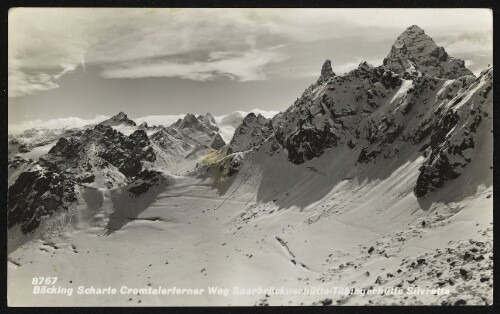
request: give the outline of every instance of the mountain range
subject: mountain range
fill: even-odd
[[[380,67],[363,62],[349,73],[339,75],[334,72],[334,61],[326,60],[321,68],[319,78],[285,111],[266,116],[259,112],[237,112],[224,116],[185,114],[169,125],[150,125],[134,121],[122,112],[100,123],[81,128],[33,129],[9,138],[9,186],[8,205],[9,257],[22,268],[28,259],[43,260],[40,250],[47,249],[54,257],[60,250],[43,246],[49,240],[104,248],[102,241],[137,249],[126,240],[133,235],[149,239],[165,251],[169,263],[178,251],[184,264],[177,266],[197,283],[203,283],[205,269],[212,271],[211,279],[221,285],[231,285],[230,275],[254,282],[253,277],[273,285],[283,284],[358,285],[362,288],[391,285],[406,288],[414,285],[450,288],[450,295],[419,295],[414,298],[348,295],[332,300],[315,296],[291,297],[274,295],[257,298],[229,299],[230,304],[244,305],[289,304],[492,304],[491,258],[492,230],[493,67],[487,67],[477,77],[465,67],[464,61],[451,57],[417,26],[413,24],[398,37]],[[214,297],[207,304],[227,305],[228,299]],[[108,248],[115,258],[124,258],[120,250]],[[40,248],[29,254],[18,248],[31,246]],[[163,270],[158,268],[147,278],[161,277]],[[241,274],[235,269],[248,262],[247,272]],[[69,260],[59,257],[52,260],[62,266]],[[162,300],[150,299],[148,304],[163,305]],[[141,255],[158,257],[145,248]],[[128,304],[115,298],[110,304]],[[187,299],[167,303],[178,306]],[[105,234],[108,238],[95,239],[96,234]],[[134,271],[144,268],[134,263]]]

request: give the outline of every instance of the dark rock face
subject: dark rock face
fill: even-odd
[[[20,144],[19,147],[19,152],[24,153],[26,153],[30,151],[30,150],[26,144]]]
[[[418,71],[438,78],[455,79],[461,76],[468,75],[473,75],[472,72],[465,68],[464,61],[449,56],[446,52],[443,47],[438,47],[430,37],[426,35],[422,29],[415,25],[413,25],[403,32],[397,39],[387,57],[385,58],[383,63],[385,67],[397,73],[402,73],[409,69]]]
[[[118,170],[128,177],[136,175],[142,170],[142,165],[143,161],[153,162],[156,158],[147,136],[145,130],[138,130],[131,134],[129,138],[125,137],[120,133],[114,130],[111,136],[102,137],[98,143],[101,144],[104,149],[98,153],[98,156],[109,162],[109,163],[118,168]],[[106,134],[111,134],[109,130],[105,130]]]
[[[59,157],[62,159],[69,159],[76,155],[78,151],[81,146],[80,142],[77,139],[73,138],[68,139],[63,137],[59,139],[55,146],[54,146],[49,150],[49,154]]]
[[[480,74],[482,75],[471,85],[475,87],[476,83],[480,87],[470,98],[468,104],[455,108],[461,103],[455,100],[450,108],[442,113],[439,120],[433,129],[430,138],[430,147],[432,150],[430,155],[420,168],[420,173],[418,177],[414,191],[417,197],[421,197],[430,192],[435,191],[442,186],[447,181],[455,179],[463,172],[465,167],[472,161],[473,150],[478,139],[476,134],[481,122],[492,114],[492,98],[489,94],[492,84],[492,68]],[[459,95],[457,100],[463,98]]]
[[[300,132],[294,134],[287,138],[284,145],[288,152],[288,157],[290,161],[296,164],[300,164],[307,160],[320,156],[324,151],[326,149],[337,145],[338,138],[335,134],[331,133],[329,128],[326,124],[323,130],[313,129],[306,129]]]
[[[357,162],[360,163],[367,163],[375,159],[380,152],[381,151],[374,151],[368,152],[368,148],[366,147],[364,147],[361,151],[358,157]]]
[[[150,143],[147,133],[143,130],[136,130],[136,131],[129,135],[129,139],[136,143],[139,147],[143,148],[151,144]]]
[[[452,167],[448,158],[443,152],[438,152],[433,154],[429,160],[420,168],[420,173],[417,180],[416,186],[414,190],[417,197],[421,197],[427,194],[428,191],[434,191],[443,185],[445,181],[451,180],[457,178],[459,175],[459,173],[454,172],[454,168]]]
[[[330,60],[326,60],[323,65],[321,70],[321,74],[317,82],[317,84],[321,84],[327,81],[331,78],[335,76],[335,74],[332,69],[331,62]]]
[[[226,144],[220,135],[218,132],[214,139],[210,147],[213,149],[219,150],[220,149],[226,145]]]
[[[167,181],[161,172],[149,170],[144,170],[132,179],[135,181],[128,187],[128,191],[134,195],[139,196],[143,194],[149,190],[153,186],[167,183]]]
[[[403,80],[400,76],[381,67],[375,68],[363,61],[358,68],[343,76],[336,76],[330,79],[325,85],[313,87],[305,91],[301,98],[297,100],[293,106],[283,113],[280,122],[276,123],[276,141],[288,151],[288,157],[291,162],[298,164],[319,156],[327,149],[345,144],[351,149],[357,146],[360,141],[368,141],[369,144],[388,145],[395,141],[401,134],[403,129],[401,123],[396,119],[390,116],[375,122],[365,117],[379,109],[382,104],[387,101],[387,97],[401,86]],[[370,156],[375,157],[381,152],[380,147],[368,148],[364,150],[367,156],[361,156],[360,162],[369,161]]]
[[[156,156],[150,144],[149,138],[144,130],[137,130],[128,137],[108,126],[103,124],[98,124],[92,129],[87,130],[80,138],[61,138],[45,157],[40,158],[40,164],[47,167],[53,171],[64,171],[69,168],[81,170],[73,172],[81,172],[90,170],[96,167],[96,164],[83,163],[85,157],[91,149],[90,147],[94,147],[96,156],[102,159],[115,167],[127,177],[133,176],[141,171],[143,162],[152,162],[156,160]]]
[[[42,218],[62,209],[67,209],[69,204],[76,201],[76,196],[73,182],[66,179],[64,175],[49,171],[40,170],[24,171],[9,189],[8,198],[8,229],[19,224],[23,233],[28,233],[36,229],[39,225]]]

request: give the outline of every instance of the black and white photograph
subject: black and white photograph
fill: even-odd
[[[128,8],[13,7],[8,11],[8,84],[7,209],[7,305],[11,307],[342,306],[421,305],[445,306],[493,305],[493,10],[484,8]]]

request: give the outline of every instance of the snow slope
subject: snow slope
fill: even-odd
[[[320,173],[333,174],[333,178],[344,177],[345,173],[334,174],[340,164],[331,164],[331,153],[309,162],[306,168],[283,162],[284,156],[275,156],[260,166],[257,155],[250,166],[247,162],[231,186],[222,196],[209,179],[200,179],[195,176],[168,177],[168,181],[137,199],[124,190],[87,190],[85,200],[75,211],[73,223],[46,240],[39,240],[28,243],[9,255],[8,280],[10,305],[52,304],[56,306],[67,305],[138,305],[311,305],[330,297],[335,304],[401,303],[406,304],[439,304],[464,299],[470,304],[492,303],[491,280],[481,282],[482,278],[491,277],[491,247],[480,247],[484,260],[464,262],[460,254],[474,246],[467,239],[488,242],[491,236],[492,209],[492,186],[480,186],[475,194],[455,203],[435,203],[424,211],[413,193],[402,193],[411,189],[408,182],[417,175],[419,160],[398,169],[388,178],[369,182],[347,177],[330,189],[329,178]],[[380,286],[393,286],[403,282],[403,286],[437,287],[437,283],[451,279],[455,282],[453,286],[445,284],[455,294],[446,296],[420,295],[409,297],[386,298],[382,296],[298,295],[187,295],[182,296],[128,295],[97,296],[25,295],[32,289],[31,277],[46,273],[57,277],[63,287],[93,286],[102,287],[109,286],[202,288],[213,286],[228,288],[284,287],[288,288],[321,287],[353,287],[358,289],[374,286],[379,275],[384,281]],[[296,187],[280,190],[275,188],[274,174],[282,174],[285,167],[290,180]],[[473,274],[471,280],[456,275],[464,266]],[[411,267],[423,257],[432,267]],[[459,261],[451,269],[447,258]],[[257,168],[266,167],[265,177]],[[323,190],[317,190],[322,184],[328,186]],[[413,285],[407,282],[417,276]],[[48,259],[51,263],[36,263]],[[337,163],[350,162],[346,158]],[[395,185],[402,188],[388,188]]]

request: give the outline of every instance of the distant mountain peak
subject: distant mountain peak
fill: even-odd
[[[418,71],[428,75],[440,78],[453,79],[466,75],[473,75],[471,71],[466,68],[463,60],[455,58],[449,56],[443,47],[438,47],[431,37],[425,34],[424,30],[416,25],[412,25],[405,30],[395,41],[387,57],[385,58],[383,63],[385,67],[392,71],[400,74],[406,71]]]
[[[219,131],[218,125],[213,117],[209,112],[205,115],[199,115],[197,116],[189,112],[183,119],[180,119],[175,123],[171,126],[181,129],[189,129],[196,130],[208,133],[215,132]]]
[[[181,121],[183,122],[182,125],[183,128],[187,126],[189,126],[193,124],[197,124],[198,123],[198,119],[197,118],[194,114],[188,113]]]
[[[119,112],[119,113],[109,119],[104,121],[99,124],[103,125],[114,126],[121,125],[136,126],[136,123],[132,120],[128,118],[127,114],[126,114],[122,111]]]
[[[204,115],[200,115],[198,116],[198,120],[204,124],[211,129],[217,131],[218,129],[217,123],[214,117],[208,112]]]

